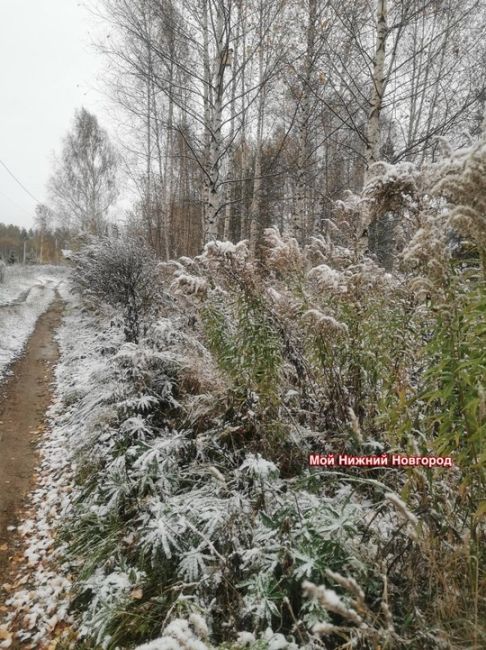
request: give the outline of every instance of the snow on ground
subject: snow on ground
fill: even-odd
[[[45,312],[56,295],[56,291],[64,281],[68,270],[64,267],[56,266],[33,266],[13,265],[7,267],[5,282],[0,285],[0,377],[11,362],[20,353],[33,330],[40,315]]]
[[[65,547],[56,540],[56,529],[63,522],[70,506],[74,485],[72,457],[70,450],[70,441],[78,437],[80,416],[79,404],[86,402],[88,411],[96,403],[102,382],[95,379],[107,363],[100,353],[100,347],[107,343],[94,318],[80,309],[76,299],[69,291],[69,283],[63,282],[59,287],[61,297],[66,303],[66,313],[57,337],[60,346],[61,356],[56,372],[56,386],[54,400],[48,412],[48,426],[39,446],[40,462],[35,479],[36,488],[29,497],[24,520],[17,530],[21,537],[23,558],[17,565],[19,572],[7,587],[9,594],[5,604],[8,610],[3,626],[0,613],[0,649],[10,647],[14,638],[29,647],[38,650],[54,647],[56,641],[70,636],[72,620],[69,611],[72,568],[64,562]]]

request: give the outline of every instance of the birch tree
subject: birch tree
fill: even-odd
[[[55,211],[62,223],[78,231],[99,235],[105,231],[108,211],[118,196],[117,172],[118,168],[118,157],[106,131],[99,126],[97,117],[82,108],[75,113],[73,129],[64,138],[62,151],[48,185],[50,199]]]
[[[386,42],[388,33],[387,20],[387,15],[388,11],[387,0],[377,0],[376,17],[376,37],[375,50],[372,63],[372,79],[370,107],[367,128],[366,159],[368,174],[370,165],[380,160],[381,135],[380,128],[380,118],[382,110],[385,85],[385,68]]]

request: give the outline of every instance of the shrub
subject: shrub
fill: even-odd
[[[106,303],[119,312],[122,318],[126,342],[138,342],[157,313],[161,296],[161,290],[157,275],[157,263],[154,253],[141,239],[125,235],[113,238],[105,237],[90,243],[73,257],[74,267],[72,278],[74,285],[82,292],[85,297]]]

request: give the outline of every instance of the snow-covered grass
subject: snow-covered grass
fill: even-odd
[[[65,279],[67,272],[66,267],[10,265],[5,268],[5,281],[0,284],[0,378],[6,368],[21,351],[33,330],[38,317],[44,313],[55,297],[57,288]]]

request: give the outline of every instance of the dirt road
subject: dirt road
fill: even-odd
[[[45,422],[45,415],[52,396],[51,384],[54,378],[54,369],[58,354],[55,333],[61,319],[63,306],[59,297],[39,319],[21,358],[14,362],[11,368],[11,374],[0,386],[0,585],[6,580],[8,569],[8,557],[12,552],[12,535],[7,528],[18,523],[17,516],[23,499],[31,486],[37,455],[35,449],[35,441]]]

